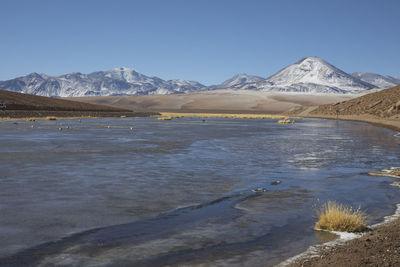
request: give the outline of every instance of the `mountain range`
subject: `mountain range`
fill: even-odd
[[[52,97],[54,96],[61,97],[96,96],[158,94],[188,93],[200,90],[206,87],[198,82],[183,80],[170,80],[166,81],[157,77],[149,77],[128,68],[116,68],[111,70],[94,72],[89,74],[83,74],[78,72],[54,77],[36,73],[6,81],[0,82],[0,89],[36,95]]]
[[[218,85],[206,86],[198,82],[185,80],[166,80],[156,77],[150,77],[139,73],[132,69],[126,68],[117,68],[106,71],[99,71],[88,74],[84,74],[77,72],[59,76],[49,76],[45,74],[32,73],[28,75],[5,81],[0,81],[0,89],[36,95],[55,97],[102,96],[135,95],[188,93],[220,89],[233,89],[280,92],[327,93],[344,94],[363,93],[375,89],[382,89],[400,85],[400,79],[371,73],[363,73],[359,72],[348,74],[325,61],[317,57],[307,57],[287,67],[267,78],[243,74],[238,74]]]

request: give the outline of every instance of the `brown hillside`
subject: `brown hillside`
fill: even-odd
[[[368,115],[382,118],[386,118],[395,119],[400,118],[400,85],[392,88],[387,89],[374,93],[369,94],[350,100],[333,104],[323,105],[320,106],[310,113],[312,115],[331,115],[335,116],[338,112],[339,115]]]
[[[101,112],[126,112],[131,110],[119,108],[94,104],[90,104],[86,103],[73,101],[47,97],[32,95],[0,90],[0,102],[6,103],[7,109],[5,110],[35,110],[58,111],[92,111]]]

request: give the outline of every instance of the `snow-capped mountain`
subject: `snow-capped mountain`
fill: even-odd
[[[399,85],[400,85],[400,79],[389,76],[376,74],[374,73],[358,72],[354,72],[356,73],[351,73],[351,75],[361,80],[369,83],[374,85],[379,88],[382,89],[393,87]]]
[[[392,77],[368,73],[354,73],[350,75],[317,57],[307,57],[287,67],[267,78],[242,74],[238,74],[220,84],[207,87],[195,81],[179,80],[164,80],[157,77],[150,77],[139,73],[130,68],[117,68],[107,71],[99,71],[88,74],[74,73],[54,77],[36,73],[6,81],[0,82],[0,89],[37,95],[69,97],[86,96],[134,95],[188,93],[210,90],[230,88],[234,89],[281,92],[326,93],[336,93],[340,94],[355,93],[365,93],[373,89],[381,89],[390,87],[400,84],[400,80]]]
[[[242,85],[239,89],[248,89],[266,91],[295,92],[314,93],[360,93],[375,88],[375,86],[350,75],[319,58],[315,57],[307,57],[285,68],[266,79],[255,83],[247,83]]]
[[[54,77],[43,74],[32,73],[26,76],[21,77],[6,81],[0,82],[0,89],[37,95],[46,96],[74,97],[81,96],[92,96],[99,95],[103,96],[118,95],[162,94],[184,93],[188,93],[201,90],[206,87],[198,82],[182,80],[170,80],[166,81],[157,77],[149,77],[128,68],[117,68],[107,71],[99,71],[88,74],[76,73],[72,73],[60,76]]]
[[[233,88],[234,88],[242,86],[243,84],[250,83],[254,83],[259,82],[264,80],[264,78],[258,76],[248,75],[244,73],[239,73],[241,74],[238,74],[229,79],[218,85],[211,86],[208,88],[213,89]]]

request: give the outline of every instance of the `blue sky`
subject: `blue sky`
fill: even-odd
[[[119,67],[129,67],[147,75],[168,79],[180,78],[198,81],[207,85],[219,83],[240,72],[266,77],[306,56],[318,56],[347,72],[372,72],[400,77],[400,1],[396,0],[345,0],[326,1],[322,0],[259,0],[147,0],[137,1],[119,0],[107,1],[95,0],[65,1],[57,0],[41,1],[1,0],[0,5],[0,80],[5,80],[35,72],[57,75],[73,72],[87,73]]]

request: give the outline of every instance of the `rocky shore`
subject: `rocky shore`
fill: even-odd
[[[339,266],[343,267],[350,266],[400,266],[400,220],[398,219],[394,221],[380,226],[370,232],[359,238],[351,240],[343,244],[339,244],[335,246],[323,246],[319,249],[317,254],[311,257],[301,258],[288,266],[318,267],[329,266]]]

